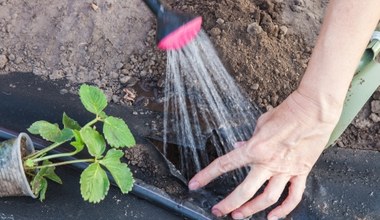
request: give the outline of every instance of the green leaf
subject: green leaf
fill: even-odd
[[[55,167],[49,167],[44,176],[49,179],[59,184],[62,184],[62,180],[61,179],[55,172]]]
[[[75,141],[70,143],[72,146],[76,148],[75,152],[77,152],[77,153],[83,150],[84,146],[84,143],[81,137],[80,132],[81,131],[73,130],[74,138],[75,136]]]
[[[73,130],[67,128],[63,128],[65,129],[61,130],[59,135],[56,139],[55,142],[65,142],[70,140],[74,137]]]
[[[79,93],[81,101],[84,106],[88,111],[97,115],[103,111],[103,110],[107,105],[107,100],[105,95],[100,89],[96,87],[83,84],[80,88]]]
[[[63,117],[62,122],[64,126],[64,128],[67,128],[75,130],[80,130],[81,128],[81,127],[78,122],[71,118],[65,113],[63,113]]]
[[[105,149],[106,145],[104,138],[100,135],[97,131],[90,127],[85,127],[80,130],[80,132],[81,136],[88,149],[89,153],[93,156],[97,158],[99,158],[103,153]]]
[[[84,144],[80,142],[74,141],[76,142],[70,142],[71,145],[76,149],[75,152],[79,152],[83,150],[84,146]]]
[[[131,132],[126,124],[122,119],[110,116],[105,119],[103,128],[103,132],[107,141],[108,142],[110,146],[118,148],[121,147],[126,147],[124,146],[130,147],[134,146],[136,143],[134,138]]]
[[[99,162],[103,165],[108,169],[115,180],[117,184],[123,193],[125,194],[131,191],[133,186],[134,180],[132,173],[127,165],[128,164],[122,163],[120,162],[120,158],[125,154],[120,150],[110,149],[107,153],[105,157]]]
[[[48,183],[46,179],[44,178],[42,178],[40,182],[39,195],[39,199],[42,203],[43,200],[45,200],[47,188],[48,187]]]
[[[106,113],[102,111],[102,112],[99,113],[99,117],[103,120],[107,117],[108,117]]]
[[[33,194],[39,197],[41,196],[41,192],[43,191],[43,196],[45,195],[47,188],[47,182],[45,178],[43,176],[45,173],[47,169],[48,168],[41,168],[39,171],[30,183]],[[41,201],[45,198],[41,199],[41,197],[40,199]]]
[[[46,121],[36,121],[38,122],[34,122],[28,129],[29,132],[33,134],[39,134],[43,138],[46,140],[53,142],[56,142],[56,139],[60,136],[61,132],[57,124],[53,124]]]
[[[106,174],[106,173],[101,167],[99,163],[94,163],[89,166],[89,167],[85,169],[81,175],[80,180],[81,187],[80,185],[80,187],[82,196],[85,201],[88,201],[92,203],[97,203],[104,199],[109,189],[110,183]]]
[[[49,122],[45,121],[37,121],[32,124],[28,129],[29,132],[33,134],[38,134],[44,139],[53,142],[64,142],[71,139],[73,136],[72,130],[66,128],[62,130],[61,131],[59,127],[57,124],[53,124]]]

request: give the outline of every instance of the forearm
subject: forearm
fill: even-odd
[[[380,0],[369,0],[365,1],[351,0],[332,0],[329,4],[319,36],[307,69],[298,89],[301,94],[313,100],[318,106],[322,112],[330,112],[335,115],[340,113],[348,89],[356,68],[368,42],[368,41],[380,18]]]

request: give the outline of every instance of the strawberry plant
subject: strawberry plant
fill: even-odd
[[[97,203],[104,199],[108,192],[110,183],[106,170],[111,174],[120,189],[124,193],[128,193],[132,188],[134,181],[132,173],[127,165],[119,160],[124,154],[120,148],[135,146],[135,140],[126,123],[120,118],[107,115],[104,110],[107,106],[107,102],[106,97],[102,91],[95,87],[87,85],[81,85],[79,92],[80,99],[85,109],[94,114],[95,118],[83,126],[63,112],[62,123],[64,128],[60,128],[58,124],[54,124],[43,120],[35,122],[28,128],[29,132],[36,135],[40,135],[45,140],[52,142],[50,146],[35,152],[23,158],[24,168],[29,178],[32,191],[41,201],[44,200],[49,180],[62,184],[62,180],[55,172],[55,167],[65,165],[84,162],[89,163],[88,167],[83,171],[80,177],[80,189],[83,199],[92,203]],[[87,151],[91,158],[89,158],[60,162],[54,162],[54,159],[65,157],[72,157],[83,151]],[[67,142],[74,149],[70,152],[54,154],[48,153]],[[96,125],[102,123],[102,132],[98,131]]]

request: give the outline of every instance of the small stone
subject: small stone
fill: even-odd
[[[113,79],[117,79],[119,76],[119,74],[115,72],[110,72],[110,77]]]
[[[371,102],[371,109],[373,113],[377,113],[380,114],[380,100],[375,100]]]
[[[116,64],[116,68],[118,69],[122,69],[124,65],[124,64],[120,62]]]
[[[339,147],[344,148],[344,143],[342,141],[338,141],[337,144]]]
[[[61,70],[54,70],[49,76],[49,78],[53,80],[60,79],[64,77],[64,72]]]
[[[132,63],[137,63],[139,61],[134,57],[136,56],[131,56],[131,59],[130,59]]]
[[[120,101],[120,97],[116,95],[114,95],[112,96],[112,100],[114,103],[118,103]]]
[[[215,36],[219,36],[221,34],[221,30],[219,28],[215,27],[211,29],[211,35]]]
[[[132,114],[134,115],[138,115],[138,112],[134,111],[133,112]]]
[[[218,18],[216,22],[216,23],[220,25],[223,24],[224,24],[225,21],[221,18]]]
[[[20,64],[22,62],[22,58],[21,57],[17,57],[15,61],[15,64]]]
[[[375,91],[375,92],[372,97],[374,98],[372,99],[379,100],[380,100],[380,91]]]
[[[275,95],[271,96],[271,101],[272,105],[276,106],[275,105],[277,104],[279,97],[276,93]]]
[[[124,84],[128,82],[131,78],[131,76],[124,76],[120,78],[120,82]]]
[[[61,95],[67,94],[68,92],[68,90],[66,89],[61,89],[60,92]]]
[[[0,55],[0,69],[3,69],[7,63],[8,61],[7,57],[4,55]]]
[[[378,114],[372,113],[369,117],[372,121],[376,123],[380,122],[380,116]]]
[[[157,83],[157,85],[159,88],[163,88],[165,84],[165,80],[164,79],[160,79]]]
[[[140,76],[142,77],[145,77],[147,74],[148,73],[144,70],[140,72]]]
[[[259,85],[260,84],[256,83],[252,85],[252,89],[254,90],[258,90],[259,89]]]
[[[65,47],[64,46],[60,46],[60,51],[65,51]]]
[[[370,120],[366,119],[356,119],[353,124],[356,128],[362,129],[367,128],[371,126],[371,124]]]
[[[267,111],[269,111],[273,109],[274,107],[271,105],[267,105],[266,108]]]
[[[256,22],[249,24],[247,28],[247,32],[250,34],[259,34],[263,32],[263,31],[262,27],[257,23]]]
[[[137,85],[135,84],[139,81],[138,78],[134,77],[132,77],[128,80],[127,87],[131,87],[135,85]]]
[[[10,61],[14,61],[16,58],[14,54],[10,54],[8,57],[8,58]]]
[[[284,25],[282,25],[279,29],[279,34],[283,36],[285,36],[286,35],[288,31],[288,27]]]

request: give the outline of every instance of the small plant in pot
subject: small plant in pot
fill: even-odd
[[[127,125],[122,119],[107,115],[104,111],[107,105],[107,101],[103,92],[99,89],[95,87],[87,85],[82,85],[79,91],[79,95],[82,103],[87,110],[95,115],[95,118],[83,126],[80,126],[79,123],[64,113],[62,121],[63,125],[62,130],[59,125],[44,121],[38,121],[32,124],[28,130],[32,134],[40,135],[45,140],[52,142],[51,145],[39,151],[34,151],[33,144],[28,135],[22,132],[16,139],[4,141],[0,145],[0,196],[8,196],[27,195],[44,200],[49,180],[62,184],[60,177],[55,172],[55,168],[59,166],[83,162],[89,163],[89,165],[82,173],[80,177],[80,189],[83,199],[92,203],[100,202],[107,195],[110,184],[106,170],[111,174],[120,189],[124,193],[128,193],[132,188],[134,181],[131,171],[126,164],[121,162],[120,159],[124,154],[120,148],[127,147],[131,147],[135,145],[135,140]],[[64,157],[72,157],[85,150],[86,150],[90,156],[84,159],[77,159],[61,162],[54,162],[58,159]],[[73,149],[71,152],[51,154],[51,151],[68,142]],[[95,126],[99,123],[103,124],[101,134]]]

